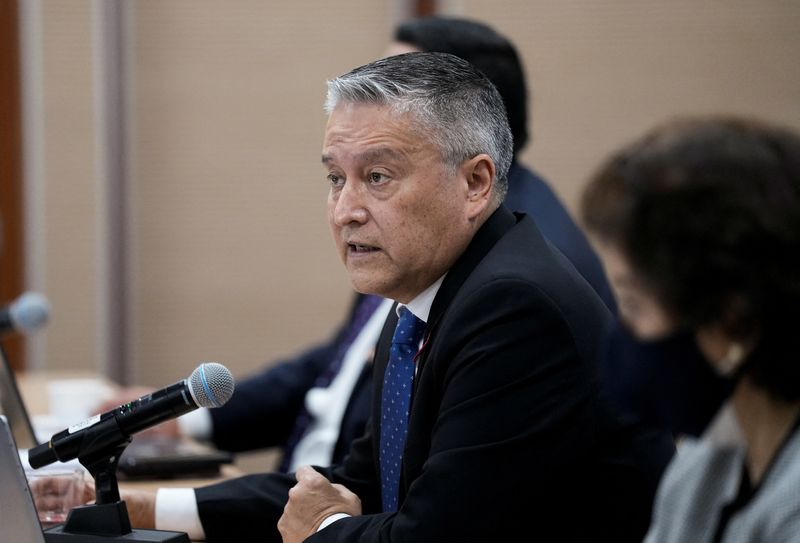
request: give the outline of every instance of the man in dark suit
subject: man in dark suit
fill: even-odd
[[[308,436],[318,422],[318,413],[311,412],[305,407],[308,391],[320,391],[329,386],[334,375],[330,368],[338,369],[354,340],[353,329],[360,307],[365,304],[363,294],[354,299],[347,317],[330,340],[239,381],[235,396],[222,408],[190,414],[180,422],[192,424],[195,417],[208,417],[210,421],[197,437],[210,439],[218,448],[235,452],[278,446],[285,450],[279,470],[289,471],[309,458],[306,453],[311,446],[318,449],[313,462],[326,465],[340,463],[349,449],[350,443],[363,432],[368,417],[372,391],[371,366],[368,362],[369,355],[362,355],[360,375],[338,390],[343,396],[336,399],[344,403],[341,419],[336,426],[336,442],[321,444]],[[542,234],[566,256],[613,312],[615,305],[600,263],[584,236],[554,192],[543,179],[516,159],[528,142],[528,121],[527,84],[521,61],[513,44],[505,37],[483,23],[459,18],[433,16],[409,20],[398,25],[394,33],[394,42],[387,51],[387,55],[412,51],[444,52],[456,55],[470,62],[485,74],[497,88],[505,105],[512,133],[514,156],[508,174],[508,189],[504,203],[512,211],[525,212],[533,218]],[[124,398],[115,398],[100,410],[110,409],[126,400],[139,397],[147,391],[137,389]]]
[[[599,537],[636,542],[646,526],[653,485],[625,435],[618,432],[598,396],[592,360],[611,317],[605,305],[562,255],[543,239],[531,217],[513,214],[502,205],[512,153],[511,135],[500,96],[490,82],[470,64],[451,55],[412,53],[370,63],[330,82],[327,103],[329,118],[323,145],[323,165],[330,184],[329,223],[355,290],[395,299],[399,305],[386,324],[376,353],[371,423],[341,465],[330,468],[301,468],[296,476],[278,473],[247,476],[194,491],[203,532],[208,541],[380,541],[506,541],[525,533],[548,540],[584,541]],[[158,518],[159,528],[172,528],[170,512],[148,501],[133,503],[135,525]]]

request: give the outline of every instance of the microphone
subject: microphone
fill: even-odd
[[[45,325],[49,317],[50,305],[46,298],[41,294],[34,292],[25,292],[11,303],[0,308],[0,336],[10,332],[29,333],[34,331]]]
[[[213,408],[223,406],[234,393],[234,380],[230,371],[220,363],[208,362],[197,367],[188,378],[118,407],[105,413],[96,415],[52,436],[48,443],[38,445],[29,450],[29,464],[36,469],[58,461],[65,462],[76,458],[90,460],[112,454],[117,448],[126,446],[131,440],[131,435],[169,419],[177,417],[200,407]]]

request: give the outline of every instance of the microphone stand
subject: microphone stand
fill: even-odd
[[[96,503],[92,504],[77,506],[70,510],[65,523],[43,531],[46,543],[93,543],[115,541],[150,543],[190,543],[188,535],[182,532],[136,529],[132,530],[126,504],[120,497],[116,473],[120,456],[132,439],[120,430],[118,425],[114,424],[115,431],[109,433],[107,425],[95,437],[103,442],[103,446],[97,446],[97,441],[90,438],[83,442],[93,444],[84,448],[90,452],[77,454],[79,462],[84,465],[95,480]]]

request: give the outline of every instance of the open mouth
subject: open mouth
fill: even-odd
[[[364,254],[378,251],[379,249],[375,247],[366,245],[348,243],[348,252],[353,253],[360,254]]]

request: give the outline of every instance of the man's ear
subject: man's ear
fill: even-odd
[[[480,154],[464,162],[462,166],[464,175],[467,182],[467,218],[471,220],[481,215],[486,208],[493,202],[493,188],[496,169],[493,161],[487,154]]]

